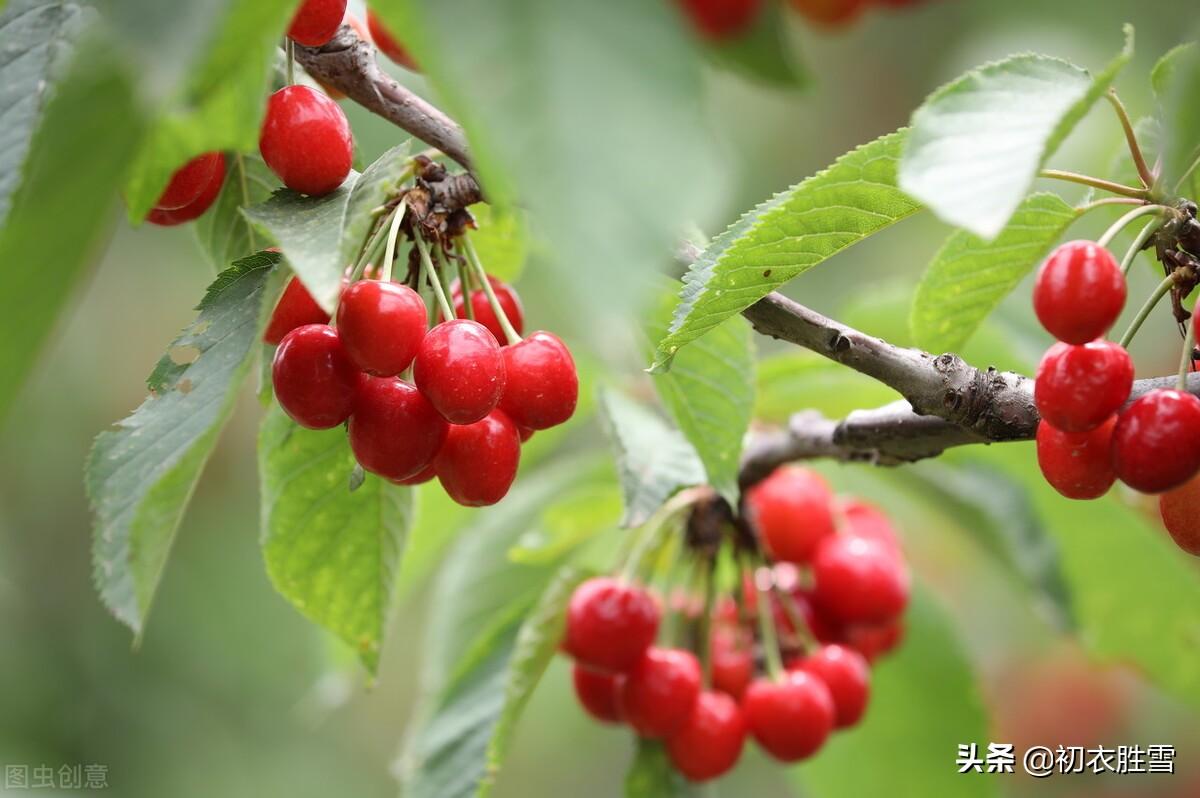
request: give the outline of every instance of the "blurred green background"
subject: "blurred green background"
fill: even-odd
[[[409,585],[375,685],[367,685],[355,662],[271,590],[258,553],[254,440],[261,410],[248,391],[205,473],[180,533],[141,647],[103,608],[91,587],[89,517],[80,475],[94,435],[143,399],[143,380],[213,277],[187,229],[130,229],[114,205],[113,234],[0,432],[0,763],[105,763],[111,793],[123,796],[378,796],[397,792],[391,770],[412,704],[425,627],[421,580]],[[706,116],[721,143],[733,182],[711,199],[712,216],[698,221],[713,233],[749,206],[821,168],[842,152],[902,125],[927,93],[972,65],[1028,49],[1098,68],[1119,48],[1121,22],[1137,24],[1137,56],[1116,85],[1135,116],[1151,111],[1147,69],[1197,21],[1195,0],[1052,2],[1041,0],[935,0],[904,11],[872,10],[847,30],[822,31],[789,16],[789,34],[813,81],[803,92],[768,89],[714,68],[706,76]],[[973,543],[962,517],[929,512],[929,496],[861,467],[822,467],[839,488],[878,501],[900,519],[915,568],[953,615],[991,706],[995,741],[1177,745],[1179,775],[1034,780],[1018,776],[994,777],[1007,795],[1200,796],[1200,724],[1193,713],[1145,684],[1131,669],[1091,664]],[[522,721],[497,796],[616,796],[632,749],[630,734],[588,722],[570,698],[568,671],[560,661],[552,667]],[[789,293],[816,308],[902,342],[904,302],[948,228],[926,214],[877,236],[790,284]],[[579,327],[548,272],[533,265],[519,284],[532,328],[560,329],[570,341],[617,364],[609,381],[634,380],[643,363],[625,350],[597,351],[598,331]],[[1026,369],[1049,341],[1031,321],[1027,287],[1017,291],[979,338],[1002,335],[1013,353],[979,340],[976,355]],[[1121,141],[1108,108],[1097,106],[1050,164],[1104,174]],[[763,765],[755,752],[720,789],[726,795],[783,796],[797,793],[783,769]],[[1134,349],[1141,377],[1173,371],[1178,343],[1162,309]],[[397,141],[391,126],[347,105],[364,163]],[[1031,446],[979,453],[1035,470]],[[1071,237],[1097,234],[1116,214],[1095,214],[1072,230]],[[1149,268],[1136,270],[1130,296],[1144,295],[1157,280]],[[932,707],[909,718],[914,736],[939,717]],[[660,142],[647,142],[639,157],[652,158]],[[595,437],[583,432],[570,445],[584,447]]]

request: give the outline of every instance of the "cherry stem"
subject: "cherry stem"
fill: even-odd
[[[470,238],[464,235],[461,240],[469,263],[484,291],[492,310],[499,322],[509,345],[519,343],[522,339],[511,323],[499,302],[494,290]]]
[[[392,278],[392,272],[396,245],[400,227],[406,212],[407,204],[401,201],[393,215],[388,233],[383,270],[381,277],[384,282],[390,282]]]
[[[419,233],[414,229],[414,239],[420,255],[421,263],[421,282],[423,286],[427,280],[433,289],[438,305],[445,320],[455,319],[455,315],[442,288],[440,279],[433,265],[427,244]]]
[[[295,44],[291,38],[285,36],[286,70],[286,79],[289,86],[295,85]]]
[[[1127,276],[1135,260],[1137,255],[1143,248],[1148,240],[1160,229],[1163,224],[1163,219],[1157,219],[1147,223],[1135,238],[1121,261],[1121,269],[1123,274]]]
[[[1104,197],[1087,203],[1076,208],[1077,212],[1081,215],[1097,208],[1115,205],[1132,205],[1141,206],[1145,204],[1143,200],[1126,197]]]
[[[622,562],[620,573],[622,581],[629,582],[635,577],[641,561],[651,546],[675,515],[685,510],[707,494],[704,488],[691,488],[679,492],[660,507],[642,526],[626,538],[630,541],[629,550],[622,556],[617,559]]]
[[[1129,150],[1140,179],[1145,187],[1149,188],[1154,184],[1155,178],[1146,162],[1135,134],[1132,123],[1125,107],[1119,98],[1115,89],[1110,88],[1104,95],[1113,107],[1122,126]]]
[[[699,621],[698,636],[698,644],[704,685],[712,687],[712,645],[711,641],[712,619],[712,614],[715,602],[715,575],[716,561],[715,557],[709,557],[702,561],[701,578],[703,582],[703,588],[704,602]]]
[[[1173,189],[1175,193],[1179,192],[1184,182],[1196,169],[1200,164],[1200,153],[1198,153],[1195,158],[1193,158],[1189,165],[1184,171],[1177,181]]]
[[[795,598],[775,584],[775,592],[784,610],[800,638],[806,650],[814,650],[820,646],[806,620],[796,603]]]
[[[1134,209],[1128,212],[1115,221],[1097,240],[1097,244],[1106,249],[1119,232],[1136,219],[1149,214],[1163,215],[1171,210],[1164,205],[1149,204]]]
[[[1175,284],[1175,279],[1173,274],[1166,277],[1156,288],[1140,309],[1121,339],[1120,346],[1127,348],[1146,319],[1162,297],[1166,295]]]
[[[760,574],[758,567],[752,567],[752,577],[758,597],[758,618],[761,638],[768,674],[773,681],[780,681],[785,673],[779,649],[770,600],[771,593],[769,587],[764,587],[759,578]]]
[[[1043,169],[1038,173],[1041,177],[1060,180],[1079,184],[1107,191],[1116,194],[1137,199],[1146,199],[1150,196],[1147,188],[1137,188],[1077,173],[1067,171],[1050,169]]]
[[[1176,389],[1180,391],[1187,391],[1187,378],[1192,366],[1192,356],[1195,345],[1195,328],[1194,319],[1189,319],[1186,323],[1186,329],[1176,384]]]
[[[463,299],[464,311],[465,317],[470,320],[475,320],[475,316],[473,304],[470,300],[471,296],[471,285],[469,279],[469,271],[463,268],[463,258],[461,254],[454,258],[455,268],[461,294]]]

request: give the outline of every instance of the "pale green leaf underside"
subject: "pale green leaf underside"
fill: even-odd
[[[1040,167],[1108,86],[1132,55],[1132,28],[1126,27],[1126,47],[1095,79],[1088,71],[1062,60],[1035,54],[1021,54],[975,69],[934,92],[913,114],[911,130],[900,168],[900,186],[949,223],[990,239],[998,234],[1030,188]]]
[[[921,206],[897,188],[896,169],[907,132],[903,130],[881,137],[842,156],[832,166],[752,209],[711,243],[687,272],[669,334],[657,344],[655,370],[666,369],[680,347],[691,342],[798,275],[866,237],[919,210]]]
[[[964,230],[953,231],[936,255],[919,282],[913,302],[910,321],[913,336],[919,346],[933,352],[958,351],[978,328],[982,322],[1037,264],[1081,212],[1054,194],[1041,192],[1026,198],[997,237],[989,241]]]
[[[1175,48],[1160,60],[1152,74],[1153,85],[1162,105],[1165,136],[1163,151],[1163,170],[1164,184],[1167,190],[1173,190],[1176,184],[1200,157],[1200,103],[1196,102],[1200,94],[1200,49],[1193,43]]]
[[[259,249],[257,240],[249,222],[241,213],[241,208],[267,201],[279,183],[258,155],[235,154],[227,156],[227,177],[221,192],[213,206],[193,226],[202,252],[215,270],[220,271],[233,261]]]
[[[405,178],[411,145],[411,140],[406,140],[387,151],[364,170],[356,182],[344,207],[342,227],[336,261],[343,268],[353,263],[364,246],[372,225],[377,217],[371,214],[373,210],[384,204],[385,200],[399,188],[401,178]]]
[[[371,673],[377,667],[407,532],[412,518],[412,488],[393,485],[372,475],[355,491],[349,491],[349,478],[356,462],[342,427],[319,431],[300,428],[277,407],[272,407],[264,420],[259,437],[259,466],[262,496],[262,545],[267,571],[276,589],[307,617],[331,631],[356,650]]]
[[[626,776],[624,787],[625,798],[695,798],[703,794],[698,787],[690,783],[677,772],[668,757],[663,742],[656,740],[638,739],[635,757]]]

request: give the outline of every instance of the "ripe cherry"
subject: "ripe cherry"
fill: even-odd
[[[501,350],[495,338],[482,324],[465,319],[455,319],[438,324],[424,336],[414,362],[414,382],[446,420],[454,424],[465,425],[480,421],[497,406],[505,386],[505,366]]]
[[[155,205],[155,209],[171,211],[181,209],[198,199],[210,185],[217,170],[224,162],[224,155],[220,152],[209,152],[196,157],[186,163],[174,173]]]
[[[640,736],[652,738],[668,737],[682,727],[690,715],[700,693],[702,678],[699,662],[691,652],[680,649],[651,647],[645,651],[634,667],[627,672],[620,693],[621,715]]]
[[[712,684],[714,688],[731,696],[735,699],[740,699],[753,677],[754,664],[749,641],[741,628],[729,626],[718,626],[712,632],[710,661]]]
[[[374,12],[369,10],[367,16],[368,26],[371,37],[379,51],[395,63],[411,71],[420,71],[418,65],[406,48],[393,36]]]
[[[700,693],[688,717],[683,724],[667,741],[666,745],[669,758],[676,770],[693,782],[701,782],[717,778],[732,769],[739,759],[744,746],[747,730],[743,715],[736,701],[725,693],[706,691]]]
[[[1194,556],[1200,556],[1200,477],[1194,477],[1183,485],[1161,495],[1159,499],[1160,514],[1166,529],[1179,548]]]
[[[799,661],[796,667],[820,679],[828,688],[835,706],[835,728],[844,728],[855,725],[861,718],[867,706],[870,688],[870,672],[867,660],[857,651],[848,647],[834,644],[825,646]]]
[[[327,324],[331,318],[317,303],[297,276],[293,276],[289,281],[273,311],[263,336],[265,342],[272,345],[277,345],[287,333],[296,328],[308,324]]]
[[[749,732],[767,753],[782,762],[795,762],[807,758],[821,748],[833,728],[835,717],[834,701],[828,688],[820,679],[804,671],[787,671],[778,682],[761,678],[750,685],[742,701],[742,709]]]
[[[578,396],[578,378],[574,362],[569,350],[557,336],[544,331],[537,331],[519,342],[503,348],[506,371],[506,386],[499,405],[517,424],[533,430],[546,429],[565,422],[574,412]]]
[[[754,21],[761,9],[761,0],[679,0],[683,9],[700,34],[711,40],[722,40],[735,37],[745,32]]]
[[[265,162],[288,188],[300,193],[316,196],[327,194],[340,187],[350,173],[353,157],[353,138],[346,116],[336,102],[315,89],[301,85],[292,85],[279,90],[270,97],[260,136],[260,152]]]
[[[293,41],[305,46],[318,47],[330,41],[339,28],[346,13],[347,0],[305,0],[292,19],[287,34]]]
[[[840,27],[848,24],[858,17],[866,5],[867,0],[789,0],[792,7],[809,21],[818,25],[828,27]]]
[[[847,534],[840,534],[823,540],[813,558],[814,601],[822,610],[843,623],[881,623],[896,617],[904,610],[908,600],[909,582],[907,571],[894,553],[878,542]]]
[[[751,488],[746,497],[749,519],[758,531],[767,550],[775,560],[803,564],[808,562],[820,540],[835,533],[833,513],[833,496],[825,480],[814,471],[796,466],[783,466]]]
[[[897,553],[901,552],[899,537],[889,517],[877,507],[857,499],[846,499],[838,502],[838,510],[846,530],[849,534],[874,540]]]
[[[643,589],[609,577],[598,577],[584,581],[574,592],[568,605],[564,649],[580,663],[592,669],[611,672],[629,671],[656,639],[661,612],[651,596]]]
[[[390,480],[403,480],[417,475],[431,463],[446,437],[448,425],[414,386],[398,378],[361,376],[348,426],[349,441],[356,458],[364,469]]]
[[[275,395],[282,409],[300,425],[312,429],[328,429],[345,422],[352,410],[359,375],[345,352],[337,332],[326,324],[310,324],[295,329],[286,335],[276,351],[272,366],[272,378]]]
[[[412,363],[426,334],[427,314],[425,305],[419,294],[410,287],[397,283],[374,280],[360,280],[350,285],[343,293],[337,312],[337,325],[350,357],[365,372],[378,376],[392,376],[401,373]]]
[[[1054,344],[1044,355],[1038,367],[1034,389],[1035,403],[1044,420],[1060,430],[1068,432],[1083,432],[1097,427],[1124,405],[1131,391],[1135,369],[1126,350],[1118,344],[1102,339],[1082,345]]]
[[[1124,277],[1118,264],[1108,250],[1091,241],[1078,240],[1064,243],[1054,250],[1038,271],[1033,292],[1033,302],[1035,313],[1045,329],[1061,341],[1071,344],[1081,345],[1100,337],[1113,325],[1125,304],[1127,290]]]
[[[1113,435],[1112,451],[1115,474],[1127,485],[1144,493],[1159,493],[1181,486],[1200,470],[1200,400],[1191,394],[1176,390],[1161,389],[1150,392],[1136,400],[1120,414]]]
[[[1104,495],[1116,480],[1111,457],[1111,440],[1118,419],[1115,414],[1095,429],[1078,433],[1062,432],[1044,421],[1039,423],[1036,435],[1037,460],[1042,473],[1050,485],[1065,497],[1080,500],[1094,499]]]
[[[413,476],[402,479],[388,480],[398,485],[413,486],[423,484],[432,480],[436,477],[436,468],[434,462],[430,464]]]
[[[593,718],[606,723],[620,723],[622,719],[619,706],[619,693],[624,676],[617,674],[600,672],[589,669],[576,662],[572,668],[572,675],[575,692],[580,704]]]
[[[902,619],[898,618],[882,624],[851,626],[843,632],[844,643],[857,651],[869,662],[873,662],[896,648],[904,638],[905,629]]]
[[[217,162],[217,165],[208,183],[196,199],[179,209],[171,210],[154,209],[146,217],[147,222],[161,226],[174,226],[195,220],[204,214],[212,205],[220,195],[226,173],[225,157],[221,155]]]
[[[523,308],[519,296],[513,287],[498,278],[489,275],[488,280],[500,306],[510,323],[518,334],[523,334],[524,328]],[[485,326],[502,346],[507,344],[507,339],[496,315],[493,311],[484,289],[476,289],[470,292],[471,307],[474,319]],[[458,317],[466,317],[466,305],[460,281],[456,280],[450,285],[454,309]]]
[[[487,506],[499,502],[507,493],[516,477],[520,456],[520,439],[516,427],[502,411],[495,410],[483,419],[468,425],[451,425],[434,462],[439,481],[449,497],[463,506]]]

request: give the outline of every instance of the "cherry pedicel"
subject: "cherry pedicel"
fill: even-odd
[[[1200,477],[1194,477],[1181,486],[1163,494],[1159,498],[1160,513],[1165,527],[1176,544],[1184,551],[1194,556],[1200,556]]]
[[[724,693],[706,691],[699,694],[688,717],[683,724],[667,741],[666,745],[669,758],[675,768],[691,781],[698,782],[714,779],[732,769],[739,759],[744,746],[747,730],[742,711],[735,700]]]
[[[869,696],[870,672],[867,660],[857,650],[836,644],[823,647],[798,662],[795,667],[820,679],[827,687],[833,700],[835,711],[835,728],[844,728],[855,725],[865,712]]]
[[[219,152],[209,152],[192,159],[174,173],[154,207],[159,210],[171,211],[180,209],[196,201],[212,183],[217,170],[224,162],[224,155]]]
[[[545,331],[536,331],[521,341],[503,348],[507,383],[499,406],[519,425],[534,430],[543,430],[565,422],[574,412],[578,396],[578,378],[574,362],[569,350],[557,336]]]
[[[758,16],[762,4],[761,0],[679,0],[683,9],[698,31],[707,38],[714,40],[722,40],[735,37],[745,32]]]
[[[507,493],[515,479],[519,464],[520,452],[519,434],[514,424],[502,411],[496,410],[481,420],[467,425],[451,425],[434,462],[437,475],[442,487],[453,500],[464,506],[487,506],[499,502]]]
[[[419,71],[419,66],[404,46],[387,29],[374,11],[369,10],[367,17],[368,28],[372,39],[379,50],[395,63],[411,71]]]
[[[494,336],[481,324],[465,319],[456,319],[438,324],[424,336],[414,362],[413,381],[448,422],[461,425],[471,424],[484,418],[497,406],[505,385],[505,365],[501,350]]]
[[[836,531],[832,511],[833,496],[826,482],[815,472],[798,466],[783,466],[751,488],[746,497],[748,518],[759,533],[765,547],[775,560],[800,564],[808,562],[820,541]]]
[[[264,342],[275,346],[292,330],[307,324],[327,324],[331,316],[321,308],[297,276],[293,276],[289,281],[273,311],[263,336]]]
[[[814,600],[818,607],[843,623],[881,623],[896,617],[904,610],[908,600],[909,578],[906,569],[895,553],[876,541],[847,534],[841,534],[825,539],[819,547],[813,560]]]
[[[1044,421],[1038,424],[1036,436],[1037,460],[1043,476],[1052,487],[1065,497],[1078,500],[1090,500],[1105,495],[1116,479],[1111,456],[1111,441],[1118,418],[1114,415],[1094,429],[1081,433],[1062,432]]]
[[[1059,340],[1071,344],[1081,345],[1100,337],[1113,325],[1124,306],[1126,298],[1126,283],[1120,267],[1107,249],[1092,241],[1078,240],[1061,244],[1040,267],[1036,279],[1033,294],[1034,311],[1044,328]]]
[[[619,674],[606,673],[592,670],[576,662],[572,667],[572,676],[575,692],[581,706],[594,718],[606,723],[620,723],[622,719],[619,704],[619,694],[623,677]]]
[[[645,590],[610,577],[597,577],[585,581],[574,591],[568,606],[564,649],[582,665],[601,671],[620,672],[630,670],[657,637],[660,614],[657,604]]]
[[[1034,393],[1035,403],[1044,420],[1058,429],[1068,432],[1083,432],[1097,427],[1125,404],[1132,388],[1134,373],[1132,361],[1124,348],[1110,341],[1098,340],[1083,345],[1053,344],[1043,357],[1036,374]]]
[[[419,294],[410,287],[397,283],[374,280],[360,280],[350,285],[343,293],[337,312],[337,324],[350,357],[365,372],[378,376],[395,376],[409,367],[418,351],[427,329],[427,309]]]
[[[1178,487],[1193,477],[1200,468],[1200,400],[1191,394],[1176,390],[1161,389],[1150,392],[1136,400],[1120,414],[1113,435],[1112,449],[1114,472],[1126,485],[1144,493],[1158,493]]]
[[[514,288],[500,279],[489,275],[487,279],[506,317],[518,335],[523,334],[524,328],[523,308],[518,295]],[[482,288],[470,291],[471,309],[475,320],[485,326],[502,346],[508,342],[502,326],[491,306],[486,293]],[[456,315],[460,317],[467,317],[466,305],[460,281],[456,280],[451,284],[451,297]]]
[[[270,97],[260,136],[260,151],[265,162],[288,188],[300,193],[319,196],[332,192],[344,182],[350,172],[353,156],[353,139],[348,121],[338,104],[324,94],[307,86],[293,85],[279,90]]]
[[[180,208],[172,210],[167,210],[156,208],[150,211],[146,218],[147,222],[160,226],[175,226],[198,219],[211,207],[220,194],[226,173],[226,162],[223,154],[217,159],[217,164],[207,184],[194,200]]]
[[[294,329],[285,336],[275,353],[272,368],[272,382],[277,400],[286,413],[301,426],[313,429],[328,429],[345,422],[351,413],[359,376],[346,354],[336,330],[324,324],[311,324]]]
[[[774,758],[784,762],[796,762],[813,755],[824,743],[834,726],[836,712],[833,698],[826,684],[806,671],[788,671],[777,681],[758,679],[748,687],[741,704],[748,730],[761,747]]]
[[[700,692],[702,680],[701,668],[695,655],[686,650],[650,647],[625,675],[620,694],[621,715],[640,736],[652,738],[667,737],[682,727],[689,717]]]
[[[318,47],[330,41],[339,28],[346,13],[347,0],[305,0],[292,19],[287,34],[294,41],[304,46]]]
[[[390,480],[403,480],[417,475],[431,463],[446,438],[448,426],[434,408],[414,386],[398,378],[361,376],[348,429],[349,442],[357,460],[364,469]]]

